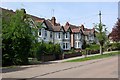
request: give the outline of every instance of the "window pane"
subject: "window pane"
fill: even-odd
[[[41,37],[41,29],[39,29],[39,34]]]
[[[56,35],[56,39],[58,35],[58,34],[57,32]]]
[[[65,50],[65,43],[63,43],[63,47]]]
[[[78,47],[80,47],[80,42],[78,42]]]
[[[80,39],[80,34],[78,34],[78,39]]]
[[[60,31],[59,33],[59,39],[60,37]]]
[[[75,47],[77,47],[77,42],[75,42]]]
[[[47,36],[47,31],[45,29],[45,36]]]
[[[66,38],[68,38],[68,34],[66,32]]]
[[[52,32],[50,32],[50,38],[52,38]]]
[[[66,43],[66,50],[68,47],[68,43]]]

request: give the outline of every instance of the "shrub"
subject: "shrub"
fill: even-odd
[[[87,57],[87,53],[86,50],[82,50],[81,52],[83,56],[84,55],[86,57]]]
[[[111,43],[110,46],[112,50],[120,50],[120,43]]]
[[[47,43],[41,42],[39,46],[36,54],[36,58],[39,60],[41,60],[41,58],[42,56],[51,54],[52,55],[58,55],[62,53],[62,51],[60,45],[58,44]]]

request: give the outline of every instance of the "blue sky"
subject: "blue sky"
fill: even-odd
[[[116,2],[3,2],[1,6],[0,4],[1,7],[14,10],[15,11],[16,9],[25,8],[27,12],[27,13],[40,17],[46,18],[47,19],[51,19],[52,16],[55,16],[57,20],[57,22],[61,23],[63,25],[68,21],[70,23],[75,25],[79,25],[84,24],[85,26],[85,27],[89,28],[93,28],[93,23],[97,23],[99,22],[99,18],[98,14],[101,9],[102,15],[102,22],[107,26],[105,27],[109,27],[108,28],[109,33],[112,29],[112,28],[117,20],[118,16],[118,3]],[[53,8],[54,10],[54,15],[53,12]]]

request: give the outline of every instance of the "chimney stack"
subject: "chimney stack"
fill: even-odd
[[[56,25],[56,21],[55,17],[52,17],[51,21],[54,26]]]
[[[83,31],[84,29],[84,25],[82,23],[81,28]]]
[[[69,23],[67,21],[66,26],[69,26]]]

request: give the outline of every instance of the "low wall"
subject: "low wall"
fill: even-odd
[[[52,55],[54,54],[50,54],[48,55],[44,55],[41,57],[41,61],[46,62],[47,61],[60,60],[62,59],[62,54]]]
[[[55,60],[55,55],[44,55],[41,57],[41,61],[43,61],[43,62]]]
[[[64,59],[73,57],[82,56],[82,54],[80,53],[72,53],[70,54],[64,54]]]

